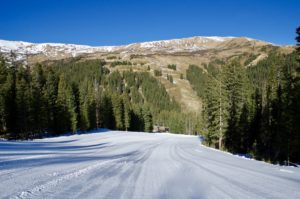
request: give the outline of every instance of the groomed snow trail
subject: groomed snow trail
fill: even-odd
[[[300,168],[295,168],[272,165],[262,162],[242,158],[202,146],[198,137],[167,134],[156,134],[112,131],[93,133],[35,140],[31,141],[0,141],[0,198],[59,198],[63,199],[72,198],[124,198],[128,199],[167,198],[244,198],[300,198]]]

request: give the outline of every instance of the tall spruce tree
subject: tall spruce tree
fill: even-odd
[[[224,93],[224,86],[221,79],[220,78],[210,77],[206,83],[207,87],[205,91],[205,95],[204,102],[205,100],[204,111],[204,115],[206,122],[207,129],[206,136],[206,141],[208,145],[213,145],[221,149],[222,147],[223,140],[226,120],[226,104],[227,104],[226,100]]]
[[[102,99],[101,97],[102,89],[99,85],[99,82],[96,80],[94,80],[93,91],[94,89],[94,100],[95,110],[94,108],[95,114],[95,126],[96,128],[100,128],[101,122],[101,99]]]
[[[143,109],[143,113],[144,127],[144,131],[147,132],[152,132],[153,128],[153,122],[151,113],[148,106],[144,106]]]
[[[123,93],[122,100],[122,101],[124,109],[123,112],[124,110],[124,127],[126,131],[130,128],[131,118],[131,110],[129,97],[127,93],[125,93],[124,95]]]
[[[77,114],[76,110],[75,97],[73,93],[72,89],[67,82],[64,75],[62,74],[59,79],[58,88],[57,102],[55,103],[57,104],[59,117],[57,123],[58,123],[59,131],[63,132],[71,130],[74,133],[77,129]]]
[[[228,102],[228,118],[227,123],[228,123],[225,134],[225,145],[227,149],[231,151],[236,152],[240,151],[241,143],[241,134],[238,130],[238,124],[240,115],[242,110],[243,102],[243,96],[242,92],[243,86],[242,77],[243,71],[242,67],[239,63],[235,61],[225,66],[223,70],[224,85]]]
[[[32,137],[32,128],[34,124],[32,112],[32,95],[30,87],[30,74],[28,70],[29,69],[20,68],[18,71],[16,81],[16,97],[15,95],[16,113],[15,130],[18,134],[17,137],[21,137],[24,138],[28,137]]]
[[[80,120],[80,129],[84,131],[88,130],[95,127],[96,126],[95,121],[96,123],[96,118],[94,94],[93,86],[91,84],[86,78],[80,85],[79,92],[79,100]]]
[[[104,92],[101,97],[101,107],[100,105],[102,112],[101,110],[102,114],[100,115],[101,121],[101,126],[105,128],[113,129],[117,128],[116,127],[115,121],[113,108],[111,96],[105,92]]]
[[[12,94],[12,77],[10,73],[10,72],[5,64],[4,60],[0,59],[0,134],[3,134],[8,132],[9,130],[9,120],[11,112],[10,102],[13,101]]]
[[[112,94],[111,98],[113,110],[113,114],[115,119],[116,129],[121,130],[125,129],[124,128],[124,108],[122,103],[122,99],[115,93],[113,94]]]
[[[57,104],[57,99],[58,83],[58,79],[56,75],[54,73],[52,69],[50,69],[47,75],[46,81],[43,90],[43,98],[45,99],[46,107],[47,127],[46,131],[50,132],[51,133],[56,133],[60,131],[58,126],[57,125],[59,117],[58,109]]]
[[[45,132],[47,124],[46,111],[46,99],[43,98],[43,88],[46,80],[45,79],[43,70],[41,65],[36,65],[32,70],[32,82],[31,80],[32,98],[33,101],[32,106],[32,113],[35,125],[34,127],[36,132],[40,132],[41,133]]]

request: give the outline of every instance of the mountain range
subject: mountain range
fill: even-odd
[[[30,66],[36,63],[46,63],[58,60],[74,58],[83,59],[104,59],[107,63],[107,67],[112,71],[117,70],[121,71],[130,69],[134,71],[147,71],[154,75],[154,71],[158,70],[162,72],[161,76],[156,77],[164,85],[170,96],[174,98],[181,106],[184,110],[192,112],[198,112],[201,108],[201,100],[187,80],[181,77],[186,75],[186,71],[189,65],[196,65],[202,67],[206,64],[214,64],[218,67],[222,67],[222,65],[231,60],[238,58],[240,62],[247,66],[255,65],[259,61],[266,58],[272,52],[288,53],[293,51],[294,46],[280,46],[267,42],[245,37],[224,37],[210,36],[208,37],[198,36],[188,38],[167,40],[144,42],[118,46],[94,46],[56,43],[42,43],[38,44],[20,41],[14,41],[0,40],[0,54],[4,57],[11,60],[24,62]],[[169,69],[167,65],[176,65],[176,70]],[[167,79],[170,74],[174,80],[171,84]],[[112,63],[118,63],[116,67],[112,67]],[[130,68],[127,64],[130,63]]]

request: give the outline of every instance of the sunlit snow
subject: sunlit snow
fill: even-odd
[[[243,158],[202,146],[199,137],[193,136],[112,131],[102,131],[86,134],[65,136],[27,141],[10,141],[0,140],[0,198],[112,198],[144,199],[151,198],[214,198],[218,199],[223,198],[300,198],[300,168],[277,166],[262,162]]]

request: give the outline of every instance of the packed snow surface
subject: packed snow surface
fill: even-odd
[[[278,166],[239,157],[202,146],[197,136],[189,136],[166,134],[157,134],[110,131],[85,134],[66,136],[28,141],[0,141],[0,198],[111,198],[145,199],[150,198],[219,198],[300,198],[300,168]]]

